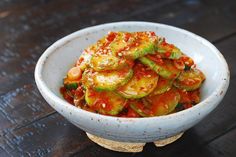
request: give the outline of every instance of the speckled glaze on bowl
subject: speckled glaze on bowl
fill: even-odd
[[[224,58],[218,50],[211,43],[199,36],[185,30],[170,26],[156,23],[142,22],[118,22],[95,26],[80,30],[65,37],[56,42],[45,51],[38,61],[35,71],[35,78],[37,86],[39,90],[47,102],[57,111],[75,125],[85,131],[91,134],[113,140],[125,142],[150,142],[169,137],[184,131],[192,127],[209,114],[220,102],[226,93],[229,83],[229,72],[227,64]],[[132,32],[137,31],[154,31],[157,35],[165,37],[167,41],[174,44],[187,54],[193,58],[200,69],[206,74],[206,80],[201,89],[202,99],[201,103],[189,109],[173,114],[163,116],[146,118],[123,118],[100,115],[80,109],[66,102],[59,93],[59,88],[62,84],[62,79],[65,75],[68,69],[73,65],[80,55],[83,50],[91,44],[96,42],[100,38],[104,36],[109,31],[128,31]]]

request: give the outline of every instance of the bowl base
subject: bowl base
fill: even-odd
[[[120,152],[141,152],[146,143],[137,143],[123,142],[115,141],[103,138],[90,134],[86,132],[88,138],[97,144],[107,149]],[[180,133],[178,134],[168,138],[152,142],[154,143],[156,147],[162,147],[164,146],[172,143],[179,139],[183,134],[184,133]]]

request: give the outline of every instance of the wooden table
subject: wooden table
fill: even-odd
[[[11,0],[6,1],[2,0],[0,4],[0,106],[0,156],[41,156],[100,156],[105,157],[136,156],[189,157],[200,157],[204,156],[209,157],[236,157],[236,101],[232,98],[236,97],[236,0],[230,0],[226,1],[220,0],[169,0],[161,1],[151,0],[147,1],[141,0],[129,0],[125,1],[113,0],[102,1],[94,0]],[[45,49],[57,40],[66,35],[75,31],[89,26],[108,22],[119,21],[127,21],[129,20],[136,20],[157,22],[168,24],[189,30],[204,37],[213,43],[222,53],[225,57],[229,65],[231,73],[231,82],[227,94],[221,104],[210,115],[197,125],[186,132],[182,138],[176,142],[163,148],[158,149],[152,144],[147,144],[142,153],[120,153],[107,150],[90,141],[86,136],[84,132],[73,125],[51,108],[44,100],[39,93],[36,87],[33,74],[36,62]]]

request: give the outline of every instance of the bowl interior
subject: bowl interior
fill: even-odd
[[[154,25],[142,24],[138,25],[126,24],[122,24],[108,25],[88,28],[82,31],[76,32],[69,36],[57,42],[54,46],[49,47],[55,51],[49,54],[47,58],[44,63],[42,77],[49,89],[59,97],[62,97],[59,91],[59,87],[62,86],[62,80],[66,74],[69,68],[73,66],[75,62],[78,58],[83,50],[92,44],[105,35],[109,31],[127,31],[131,32],[138,31],[154,31],[158,35],[166,38],[167,42],[175,44],[178,47],[186,54],[193,58],[198,68],[202,70],[206,76],[206,80],[203,85],[201,89],[202,101],[208,97],[217,87],[224,78],[225,67],[221,59],[222,56],[220,54],[216,54],[215,48],[210,46],[206,41],[193,34],[180,29],[164,25]]]

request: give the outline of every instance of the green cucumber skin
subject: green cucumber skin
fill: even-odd
[[[169,92],[170,93],[171,91],[172,95],[172,96],[167,99],[166,98],[165,105],[169,106],[168,107],[167,109],[165,106],[158,104],[157,108],[155,107],[153,107],[157,109],[154,111],[153,112],[154,116],[158,116],[165,115],[171,113],[175,109],[178,104],[180,99],[180,95],[178,91],[176,90],[178,89],[173,88],[172,89],[165,93],[158,95],[153,96],[146,99],[150,99],[148,100],[149,102],[151,98],[153,100],[154,97],[154,101],[156,99],[157,102],[161,100],[159,99],[163,99],[163,97],[167,97],[168,95],[167,93]],[[155,101],[153,103],[152,105],[155,105]],[[174,99],[173,97],[174,94]],[[173,99],[170,99],[171,98]]]
[[[199,70],[195,69],[188,69],[190,70],[183,71],[179,76],[174,82],[173,85],[178,88],[184,90],[189,91],[193,91],[201,87],[202,83],[205,79],[205,77],[203,73]],[[180,80],[194,79],[195,77],[201,80],[199,81],[201,82],[196,83],[192,85],[185,85],[181,84]]]
[[[150,93],[146,94],[133,95],[129,95],[120,91],[116,92],[123,97],[129,99],[137,99],[142,98],[148,95]]]
[[[155,43],[154,45],[153,43],[151,44],[147,47],[144,48],[140,50],[137,48],[139,50],[132,50],[135,51],[131,53],[134,55],[129,57],[133,59],[134,59],[134,60],[144,56],[148,54],[154,54],[156,49]]]
[[[115,115],[119,114],[123,109],[126,103],[126,99],[122,97],[114,92],[102,92],[92,91],[96,93],[98,94],[96,94],[91,97],[89,96],[90,94],[90,90],[92,89],[87,89],[85,95],[85,100],[86,102],[90,107],[93,106],[96,101],[100,99],[100,98],[99,94],[103,94],[103,96],[105,95],[109,101],[109,102],[112,107],[112,109],[108,111],[102,108],[101,108],[97,111],[102,114]]]
[[[200,82],[199,84],[192,86],[187,86],[181,85],[177,82],[179,81],[175,81],[173,84],[175,87],[183,90],[189,91],[193,91],[199,88],[200,88],[201,84]]]
[[[114,70],[119,70],[123,68],[128,67],[128,64],[127,64],[125,59],[123,59],[110,55],[112,56],[107,55],[106,57],[106,55],[102,56],[96,56],[92,55],[90,62],[90,66],[96,71],[101,72],[99,71]],[[105,61],[105,65],[104,63]]]
[[[83,83],[87,89],[88,88],[91,87],[97,91],[113,91],[117,89],[119,87],[125,84],[132,78],[133,74],[133,70],[131,68],[124,77],[123,75],[123,78],[117,78],[117,81],[113,81],[112,84],[107,83],[107,85],[105,82],[101,83],[102,82],[97,82],[96,77],[100,76],[99,75],[99,71],[98,74],[92,77],[91,75],[91,71],[87,71],[83,73],[82,79]]]
[[[136,46],[132,46],[129,50],[126,51],[125,49],[122,53],[122,56],[127,59],[132,59],[134,60],[138,58],[146,55],[147,54],[152,54],[156,52],[158,42],[157,37],[151,37],[153,38],[149,38],[147,42],[145,39],[141,39],[141,44]],[[120,32],[120,35],[119,33],[118,37],[116,41],[111,43],[111,48],[112,52],[114,55],[118,55],[118,52],[122,49],[129,45],[133,45],[131,44],[135,42],[134,37],[132,41],[128,41],[128,43],[124,44],[123,41],[124,40],[123,37],[126,32]],[[119,45],[118,48],[116,48],[117,46],[115,45]],[[146,36],[145,34],[144,36]]]
[[[86,103],[90,106],[93,105],[93,104],[95,100],[94,100],[91,98],[89,96],[90,93],[89,92],[90,89],[86,89],[85,95],[85,99]]]
[[[158,89],[158,87],[155,88],[151,94],[153,93],[154,95],[161,94],[162,94],[170,90],[172,86],[173,82],[173,80],[166,80],[168,81],[164,86],[163,84],[160,88],[160,85]]]
[[[156,50],[157,52],[156,53],[160,55],[162,58],[173,59],[173,60],[178,59],[184,54],[177,48],[170,52],[171,53],[170,56],[166,57],[168,56],[165,56],[165,54],[166,50],[157,48]]]
[[[94,86],[94,89],[98,91],[113,91],[117,89],[119,87],[124,85],[132,78],[133,74],[133,70],[130,70],[127,76],[122,82],[118,83],[114,83],[114,84],[110,86],[106,85],[108,86],[99,86],[102,85],[98,83],[98,84]]]
[[[174,46],[174,47],[171,51],[167,49],[166,48],[166,47],[161,46],[161,43],[164,41],[160,38],[159,37],[159,41],[156,47],[156,52],[161,55],[162,58],[173,59],[179,59],[183,54],[183,53],[178,47]],[[170,56],[165,56],[165,53],[168,51],[171,53]]]
[[[145,57],[142,57],[138,59],[145,65],[148,66],[158,74],[164,78],[168,79],[169,78],[173,75],[172,74],[171,72],[166,70],[162,67],[158,65],[153,61]]]
[[[132,103],[131,102],[130,107],[141,116],[144,117],[148,117],[148,115],[144,113],[144,112],[137,108],[136,104]]]
[[[150,77],[143,77],[139,79],[134,75],[127,84],[126,84],[122,87],[117,90],[117,93],[124,97],[128,99],[138,99],[146,96],[152,92],[155,88],[157,84],[158,80],[159,77],[153,72],[155,75],[149,78]]]
[[[142,63],[147,66],[149,67],[162,77],[166,79],[174,79],[178,77],[180,73],[180,71],[176,71],[172,72],[173,71],[168,70],[164,67],[155,63],[155,62],[151,60],[146,57],[142,57],[138,59],[142,62],[140,63]]]

